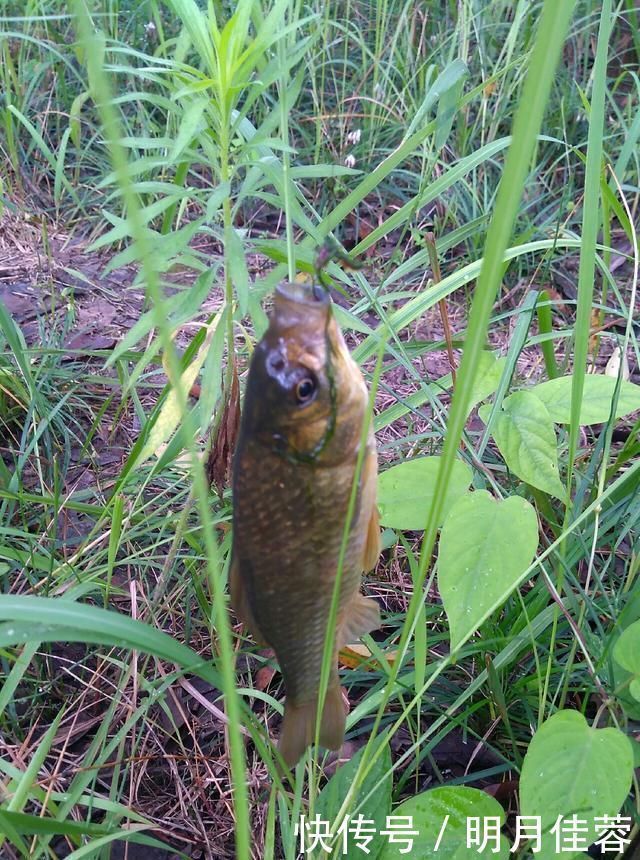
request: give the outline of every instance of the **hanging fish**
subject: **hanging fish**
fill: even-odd
[[[361,373],[350,354],[332,312],[332,302],[324,287],[285,282],[277,288],[269,328],[255,349],[250,366],[233,474],[233,545],[230,584],[232,606],[258,643],[272,647],[280,664],[286,692],[285,710],[279,746],[284,760],[292,767],[314,739],[323,651],[344,529],[369,395]],[[346,714],[337,673],[337,650],[380,625],[378,604],[360,593],[361,573],[374,567],[380,551],[380,535],[376,502],[377,466],[374,429],[369,430],[352,523],[342,569],[331,672],[320,727],[320,744],[337,750],[343,743]]]

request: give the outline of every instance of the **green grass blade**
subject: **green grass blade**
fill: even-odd
[[[600,224],[600,178],[602,166],[607,57],[612,20],[611,11],[611,0],[603,0],[593,79],[593,89],[589,125],[582,232],[578,286],[578,299],[574,332],[574,353],[571,401],[571,423],[569,433],[569,448],[567,478],[567,495],[570,500],[574,465],[580,428],[579,420],[584,384],[590,330],[594,283],[597,234]]]
[[[217,686],[221,683],[220,677],[210,664],[189,648],[162,631],[116,612],[59,598],[49,598],[29,596],[3,595],[0,601],[0,621],[6,622],[0,630],[0,640],[4,646],[22,641],[44,641],[43,633],[49,641],[55,641],[58,630],[73,635],[76,641],[107,643],[113,646],[125,647],[157,656],[209,680]]]

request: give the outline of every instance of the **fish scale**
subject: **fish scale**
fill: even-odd
[[[257,445],[245,450],[245,463],[251,465],[246,474],[239,473],[236,482],[237,509],[235,521],[247,524],[250,533],[239,556],[250,555],[252,572],[247,579],[248,596],[258,628],[276,652],[283,672],[287,694],[297,699],[310,698],[319,686],[322,652],[342,541],[342,531],[334,530],[328,534],[318,530],[318,525],[337,513],[342,523],[346,516],[353,474],[335,474],[338,469],[324,469],[328,474],[310,476],[318,486],[315,505],[310,505],[295,473],[300,467],[285,465],[285,489],[273,488],[270,493],[269,508],[256,515],[263,503],[262,485],[268,484],[272,464]],[[351,531],[357,537],[348,542],[343,565],[340,607],[359,585],[360,575],[356,562],[362,555],[362,541],[356,528]],[[294,616],[288,599],[296,582],[304,583],[304,590],[295,589],[296,603]],[[317,473],[321,469],[308,466],[304,470]],[[317,611],[319,606],[327,608],[322,612]]]

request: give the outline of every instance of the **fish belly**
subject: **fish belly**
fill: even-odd
[[[246,451],[240,451],[235,478],[234,523],[234,555],[255,621],[264,638],[276,653],[284,678],[287,696],[297,703],[316,698],[319,685],[324,643],[356,462],[332,466],[295,464],[250,445]],[[361,562],[367,523],[362,522],[364,512],[356,512],[345,554],[341,582],[338,615],[359,589],[361,574]],[[337,680],[334,642],[332,677]]]

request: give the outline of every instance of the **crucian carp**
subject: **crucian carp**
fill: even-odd
[[[314,739],[324,645],[368,399],[367,388],[332,313],[332,302],[324,287],[285,282],[277,287],[268,330],[256,347],[251,360],[233,472],[233,543],[230,584],[232,606],[258,643],[274,649],[287,691],[279,748],[287,765],[294,765]],[[360,594],[361,574],[374,566],[380,551],[380,534],[376,504],[377,460],[373,428],[369,429],[348,541],[343,558],[331,671],[320,724],[320,745],[337,750],[343,743],[346,714],[338,678],[337,657],[339,648],[380,626],[378,603]]]

